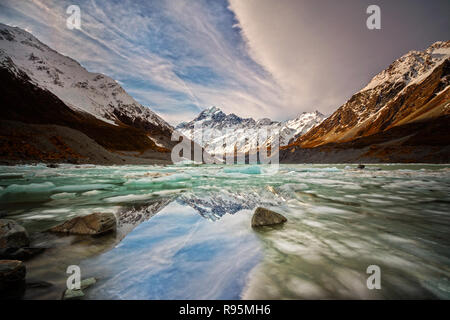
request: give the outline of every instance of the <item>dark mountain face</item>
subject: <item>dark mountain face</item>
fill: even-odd
[[[418,121],[396,126],[384,131],[379,132],[375,134],[362,137],[346,142],[325,144],[314,148],[303,148],[299,146],[291,146],[280,151],[280,162],[283,163],[450,163],[450,129],[449,131],[450,118],[449,114],[432,119]]]
[[[125,124],[117,126],[104,122],[89,114],[75,111],[64,104],[60,99],[50,92],[34,85],[26,74],[22,72],[17,75],[4,68],[0,68],[0,80],[2,84],[0,88],[0,120],[7,121],[1,130],[0,159],[9,159],[43,161],[62,161],[78,159],[84,159],[89,162],[88,156],[84,153],[82,148],[77,152],[69,148],[58,129],[52,134],[32,130],[33,125],[55,125],[76,130],[72,134],[83,140],[81,133],[87,136],[86,143],[95,142],[103,149],[111,151],[132,151],[136,152],[152,151],[166,156],[159,157],[169,159],[169,150],[157,146],[153,141],[148,138],[146,131]],[[51,131],[56,127],[48,127]]]
[[[15,76],[6,69],[0,67],[0,77],[2,85],[0,89],[0,100],[2,107],[0,110],[0,119],[16,121],[33,124],[51,124],[65,126],[79,131],[85,134],[107,149],[113,150],[136,151],[142,151],[148,149],[158,150],[158,147],[146,135],[145,131],[127,125],[117,126],[104,122],[86,113],[77,112],[69,108],[57,97],[51,93],[34,85],[25,73],[20,73],[19,77]]]

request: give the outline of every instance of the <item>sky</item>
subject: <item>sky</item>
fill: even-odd
[[[242,117],[265,118],[284,120],[293,118],[303,112],[318,111],[329,115],[366,85],[372,77],[387,67],[396,59],[411,50],[422,50],[436,41],[450,40],[450,1],[397,0],[393,1],[358,0],[277,0],[79,0],[0,0],[0,22],[23,28],[57,51],[75,59],[90,71],[103,73],[117,80],[129,94],[142,104],[149,107],[173,125],[193,119],[201,110],[215,105],[227,113],[234,113]],[[381,30],[370,30],[366,27],[367,7],[372,4],[379,5],[381,12]],[[67,8],[71,5],[79,5],[81,13],[81,30],[66,28]]]

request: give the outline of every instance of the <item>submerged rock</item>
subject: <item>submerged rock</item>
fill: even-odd
[[[44,248],[32,248],[28,247],[30,243],[29,237],[27,231],[20,225],[16,222],[12,220],[6,219],[0,219],[0,259],[19,260],[27,260],[36,255],[44,251]]]
[[[63,295],[62,299],[65,300],[73,300],[80,299],[85,296],[83,290],[86,289],[91,286],[97,282],[96,278],[92,277],[81,281],[80,285],[80,289],[66,289]]]
[[[91,286],[97,282],[96,278],[92,277],[90,278],[88,278],[81,281],[80,286],[81,284],[81,289],[85,289]]]
[[[63,295],[62,300],[74,300],[81,299],[85,295],[83,291],[81,289],[75,290],[70,289],[66,289]]]
[[[50,229],[51,232],[63,233],[83,235],[97,235],[116,230],[116,226],[117,224],[115,216],[113,213],[95,213],[85,216],[77,217],[67,221],[57,226]]]
[[[23,227],[13,220],[7,219],[0,219],[0,249],[11,248],[20,248],[28,246],[30,242],[29,237],[27,231]]]
[[[0,299],[18,299],[22,297],[25,291],[25,286],[26,268],[22,261],[14,260],[0,260]]]
[[[280,224],[286,222],[287,220],[285,217],[278,213],[264,208],[258,207],[255,211],[252,218],[251,225],[253,227],[265,226],[272,225]]]

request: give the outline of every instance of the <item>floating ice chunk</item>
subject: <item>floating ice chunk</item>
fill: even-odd
[[[174,174],[153,179],[153,181],[158,182],[162,182],[171,181],[175,182],[187,180],[189,180],[193,177],[191,175],[184,173],[180,173],[178,174]]]
[[[58,193],[53,195],[49,198],[56,200],[61,199],[71,198],[75,198],[76,197],[76,193]]]
[[[47,209],[42,211],[42,213],[48,214],[50,213],[55,214],[59,214],[64,213],[71,212],[71,209],[69,208],[59,208],[55,209]]]
[[[19,179],[24,177],[24,175],[23,174],[11,173],[0,173],[0,179]]]
[[[190,180],[192,177],[191,175],[183,173],[178,173],[180,174],[174,174],[160,177],[156,178],[143,178],[129,181],[124,184],[128,187],[135,188],[142,188],[147,186],[151,186],[157,184],[168,182],[178,182]]]
[[[384,205],[392,204],[392,202],[379,199],[371,199],[369,198],[365,200],[368,202],[378,204],[386,204]]]
[[[23,185],[14,184],[7,187],[3,190],[0,197],[0,201],[9,203],[18,202],[29,202],[44,201],[48,199],[55,185],[49,181],[44,183],[35,183]]]
[[[101,191],[99,190],[90,190],[92,191],[88,191],[81,194],[84,196],[91,196],[96,195],[101,193]]]
[[[228,167],[223,169],[224,172],[227,173],[234,173],[253,174],[261,174],[262,171],[260,166],[255,166],[257,165],[252,166],[248,165],[248,166]]]
[[[149,193],[150,194],[132,194],[120,196],[112,197],[104,199],[105,202],[112,203],[118,203],[136,201],[149,199],[153,197],[153,194]]]
[[[82,192],[100,189],[106,189],[115,187],[115,185],[109,184],[87,184],[83,185],[72,185],[56,187],[53,191],[58,192],[70,192],[68,193],[75,192]]]
[[[34,214],[36,215],[27,216],[22,218],[22,219],[27,220],[34,220],[47,219],[51,219],[55,218],[56,215],[52,214]]]
[[[279,166],[277,165],[268,165],[270,166],[262,167],[261,169],[263,174],[269,175],[278,174],[279,170]]]
[[[167,190],[163,190],[156,192],[153,193],[154,195],[159,196],[164,196],[174,194],[181,193],[187,190],[185,189],[171,189]]]
[[[335,167],[325,167],[323,168],[302,168],[295,171],[299,172],[340,172],[341,170]]]
[[[22,192],[40,192],[52,190],[51,189],[56,186],[52,183],[50,182],[47,182],[43,183],[36,183],[21,185],[15,184],[8,186],[5,190],[6,193],[13,192],[17,193]]]
[[[174,166],[178,166],[195,165],[199,165],[203,163],[201,162],[197,162],[189,159],[183,158],[185,159],[178,162],[174,163]]]

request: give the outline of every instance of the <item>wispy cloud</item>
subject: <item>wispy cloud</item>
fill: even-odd
[[[235,112],[244,116],[267,117],[267,111],[274,110],[278,100],[277,85],[265,71],[249,57],[239,32],[232,27],[236,22],[227,2],[187,1],[174,0],[141,2],[131,1],[48,1],[34,0],[30,2],[14,1],[2,1],[2,13],[0,17],[3,22],[34,30],[33,34],[58,51],[74,58],[89,70],[107,74],[121,82],[127,91],[143,104],[150,107],[173,123],[188,120],[202,109],[214,105],[221,106],[226,112]],[[81,7],[82,30],[70,30],[65,27],[67,15],[64,10],[71,4],[77,4]]]
[[[344,0],[340,1],[330,0],[311,1],[299,0],[274,1],[270,0],[229,0],[231,9],[234,13],[251,57],[267,70],[281,87],[281,104],[287,107],[291,115],[294,110],[310,111],[317,108],[326,114],[333,111],[359,90],[376,74],[388,66],[391,62],[412,49],[422,49],[435,41],[450,39],[450,21],[447,13],[450,9],[450,1],[435,0],[432,7],[416,0],[400,0],[396,1],[380,0]],[[376,3],[381,7],[382,29],[374,31],[366,29],[366,10],[369,5]]]

